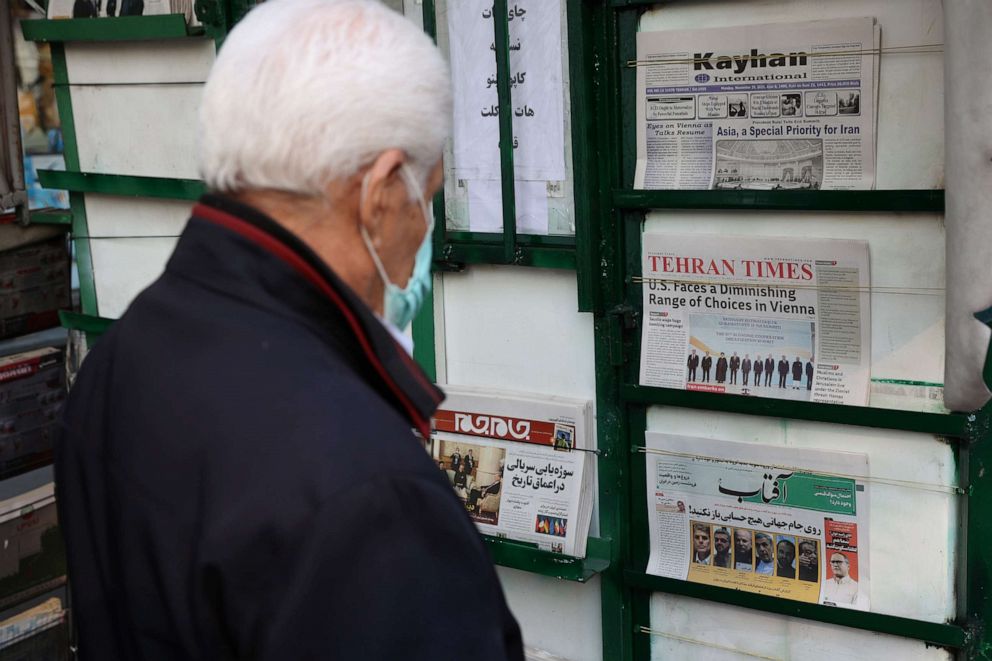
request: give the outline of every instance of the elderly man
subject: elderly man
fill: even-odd
[[[56,476],[82,661],[206,659],[523,659],[519,629],[508,609],[485,547],[448,482],[421,446],[441,395],[412,360],[403,332],[430,286],[431,215],[425,203],[442,184],[441,151],[450,127],[450,84],[446,65],[430,39],[399,15],[372,0],[271,0],[252,10],[227,37],[205,86],[200,113],[201,172],[212,193],[200,200],[162,277],[141,294],[87,357],[65,409],[63,434],[57,445]]]
[[[762,533],[756,533],[755,538],[756,563],[754,570],[757,574],[768,575],[773,575],[775,566],[773,541],[770,535]]]
[[[822,603],[830,605],[853,605],[857,603],[858,593],[858,583],[850,575],[850,561],[845,553],[838,551],[833,551],[829,557],[830,568],[833,575],[824,581],[822,589]]]
[[[753,567],[753,532],[745,529],[735,529],[734,534],[734,568],[738,570],[747,571],[752,571]],[[760,365],[760,360],[755,363]]]

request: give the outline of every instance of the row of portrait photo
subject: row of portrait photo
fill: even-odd
[[[814,582],[819,582],[819,561],[820,555],[819,540],[808,538],[762,532],[749,529],[728,527],[693,521],[691,525],[691,559],[693,563],[758,574]]]

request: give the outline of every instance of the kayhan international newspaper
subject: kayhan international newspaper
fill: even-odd
[[[760,190],[872,189],[875,181],[875,137],[880,30],[872,17],[799,23],[637,33],[637,164],[634,187],[646,189],[737,189]]]
[[[868,404],[870,377],[870,287],[868,243],[862,241],[819,239],[790,239],[697,234],[683,235],[645,233],[643,237],[643,315],[640,372],[641,385],[740,395],[863,406]]]
[[[869,610],[869,524],[868,455],[728,442],[647,432],[646,439],[648,513],[650,533],[650,554],[646,573],[811,603],[864,610]]]
[[[535,544],[540,549],[584,558],[593,504],[594,486],[591,419],[590,402],[560,398],[544,398],[463,388],[445,387],[447,398],[434,417],[432,456],[448,477],[457,495],[482,534]]]

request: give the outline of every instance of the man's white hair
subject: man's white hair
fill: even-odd
[[[206,82],[199,114],[201,174],[209,189],[220,192],[271,189],[320,196],[330,182],[348,177],[389,148],[404,150],[414,175],[423,187],[430,171],[439,158],[450,130],[451,86],[447,64],[430,38],[405,18],[374,0],[269,0],[249,12],[228,35]]]

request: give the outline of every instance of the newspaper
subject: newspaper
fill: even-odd
[[[644,233],[643,240],[643,315],[640,370],[640,385],[739,395],[864,406],[868,404],[870,371],[870,313],[868,244],[862,241]]]
[[[876,108],[880,30],[872,17],[798,23],[637,33],[637,163],[634,187],[648,189],[742,189],[759,190],[872,189],[875,181]]]
[[[651,548],[646,573],[794,600],[864,610],[869,610],[869,503],[867,455],[737,443],[647,432],[647,502]]]
[[[446,387],[447,399],[434,418],[432,456],[446,474],[469,515],[483,534],[531,543],[541,549],[584,558],[593,501],[592,453],[581,451],[591,449],[590,402],[557,398],[553,400]]]
[[[57,597],[52,597],[37,605],[16,614],[0,622],[0,650],[8,649],[16,644],[24,642],[28,637],[61,623],[65,620],[66,613],[62,606],[62,601]],[[25,657],[17,656],[18,661],[27,661],[33,657],[27,654]]]

